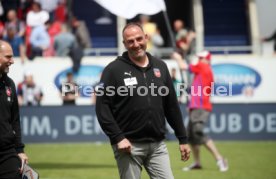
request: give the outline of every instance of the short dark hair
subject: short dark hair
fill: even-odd
[[[67,72],[66,75],[67,77],[72,76],[73,76],[73,73],[71,72]]]
[[[41,4],[38,2],[35,1],[31,4],[34,5],[38,6],[38,7],[41,11],[42,7],[41,9]]]
[[[143,28],[140,23],[135,22],[131,22],[127,24],[126,24],[122,31],[122,34],[124,34],[124,31],[128,28],[132,26],[134,26],[138,27],[144,32]]]

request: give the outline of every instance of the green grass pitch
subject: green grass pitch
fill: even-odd
[[[72,144],[27,144],[25,150],[29,157],[29,163],[34,169],[38,171],[40,175],[40,179],[117,179],[119,178],[116,165],[111,148],[109,143],[77,143]],[[230,167],[228,172],[223,173],[219,172],[215,161],[203,146],[201,154],[202,158],[203,170],[185,172],[181,171],[182,167],[186,166],[193,162],[193,157],[187,162],[180,161],[180,155],[177,142],[166,142],[169,150],[172,168],[175,178],[176,179],[181,179],[185,178],[190,179],[276,179],[276,141],[264,142],[216,142],[218,148],[223,155],[228,159]],[[142,179],[147,179],[149,178],[144,169],[142,170]]]

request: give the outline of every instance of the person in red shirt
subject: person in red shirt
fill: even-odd
[[[212,83],[214,83],[214,79],[212,69],[210,64],[211,58],[211,53],[208,51],[204,51],[197,54],[198,58],[198,64],[192,64],[188,65],[182,58],[180,54],[176,53],[176,52],[172,54],[172,58],[176,60],[181,70],[187,70],[194,75],[191,87],[190,95],[190,99],[188,104],[189,112],[189,121],[188,130],[189,142],[191,146],[194,156],[195,162],[191,165],[182,169],[185,171],[196,169],[202,169],[200,158],[200,146],[203,145],[210,151],[216,160],[220,171],[224,172],[228,170],[228,163],[219,152],[214,143],[212,139],[204,133],[204,126],[208,119],[209,115],[212,110],[212,105],[210,101],[210,96],[212,92]]]
[[[189,108],[190,110],[203,109],[210,112],[212,111],[212,105],[210,101],[211,90],[211,86],[214,81],[213,77],[213,73],[210,64],[210,53],[205,51],[199,54],[198,53],[199,60],[197,64],[193,65],[189,64],[189,71],[194,74],[194,78],[192,82],[191,89],[191,96],[189,104]]]

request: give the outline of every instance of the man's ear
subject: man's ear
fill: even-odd
[[[126,44],[124,40],[122,42],[124,45],[125,49],[127,49],[126,46]]]

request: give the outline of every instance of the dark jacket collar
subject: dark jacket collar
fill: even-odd
[[[121,55],[123,56],[120,56],[116,59],[119,60],[120,60],[124,62],[134,66],[139,69],[142,69],[142,67],[138,66],[134,63],[132,62],[128,55],[128,52],[126,51]],[[145,68],[149,69],[152,65],[152,61],[153,57],[150,53],[146,52],[147,57],[148,55],[149,62],[148,66]]]
[[[7,75],[8,74],[4,73],[0,75],[0,80],[3,81],[1,80],[6,80],[7,76]]]

